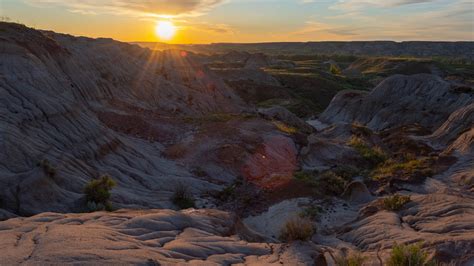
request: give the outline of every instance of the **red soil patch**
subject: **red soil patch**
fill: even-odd
[[[283,136],[277,135],[269,138],[258,148],[256,152],[249,157],[242,167],[242,176],[248,181],[264,189],[274,189],[288,184],[293,178],[294,173],[297,168],[297,150],[292,140]]]

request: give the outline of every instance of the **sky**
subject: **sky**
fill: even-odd
[[[35,28],[89,37],[108,37],[123,41],[164,41],[155,34],[155,28],[158,21],[170,21],[177,27],[176,35],[166,42],[173,43],[257,42],[300,41],[334,41],[385,40],[474,41],[474,0],[0,0],[0,17],[4,20],[19,22]]]

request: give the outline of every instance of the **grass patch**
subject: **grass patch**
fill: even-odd
[[[315,229],[312,221],[306,218],[296,217],[289,220],[285,224],[281,230],[280,237],[281,240],[287,242],[298,241],[296,240],[302,241],[306,241],[310,239],[315,232]]]
[[[376,180],[380,180],[388,178],[395,176],[401,176],[399,177],[408,176],[412,176],[416,175],[425,176],[432,176],[433,172],[429,165],[429,161],[425,159],[411,159],[404,162],[397,162],[393,160],[388,160],[381,164],[375,169],[370,174],[372,179]]]
[[[282,97],[281,103],[286,108],[299,117],[309,117],[321,113],[325,109],[336,94],[340,91],[354,86],[354,84],[349,82],[341,76],[333,75],[328,72],[328,65],[322,65],[318,66],[311,65],[307,65],[287,70],[269,73],[280,82],[282,90],[292,96],[275,96]]]
[[[341,165],[343,166],[338,166],[331,170],[337,175],[347,181],[352,181],[353,178],[361,175],[361,171],[359,168],[349,165]]]
[[[362,157],[373,166],[376,166],[386,161],[388,157],[383,150],[379,147],[371,147],[362,139],[356,136],[353,136],[350,140],[348,144],[350,146],[354,148],[361,156]]]
[[[421,244],[420,243],[416,244],[408,245],[399,244],[401,245],[395,244],[392,250],[391,255],[389,259],[386,264],[388,266],[433,266],[437,264],[434,261],[428,260],[428,254],[421,249]]]
[[[294,178],[301,181],[308,183],[312,183],[313,182],[315,178],[314,176],[314,172],[304,171],[299,171],[294,173]]]
[[[395,194],[395,195],[384,198],[383,202],[383,206],[385,210],[392,211],[397,211],[402,209],[404,205],[411,201],[411,200],[409,196],[399,195],[400,194]]]
[[[300,171],[295,173],[294,176],[295,179],[304,182],[310,186],[315,188],[315,193],[322,193],[326,195],[330,195],[339,196],[343,192],[346,185],[352,178],[344,178],[352,175],[339,170],[340,174],[332,170],[323,171],[323,172],[313,171]]]
[[[273,121],[272,123],[275,125],[278,130],[284,133],[292,135],[298,132],[298,129],[294,127],[288,125],[282,122],[278,121]]]
[[[349,256],[343,256],[337,257],[335,258],[335,262],[337,266],[363,266],[363,264],[366,259],[361,253],[355,253]]]
[[[171,200],[175,205],[181,209],[195,208],[195,201],[193,196],[189,188],[189,187],[182,183],[178,183],[171,198]]]
[[[349,90],[353,90],[368,91],[373,87],[373,84],[370,82],[372,78],[370,75],[365,75],[361,77],[344,77],[344,81],[343,85],[345,89]]]

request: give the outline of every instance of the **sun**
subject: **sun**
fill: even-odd
[[[159,21],[156,26],[155,32],[158,37],[163,40],[168,40],[172,39],[176,32],[176,27],[172,22],[168,21]]]

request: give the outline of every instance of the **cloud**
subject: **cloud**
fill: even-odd
[[[230,25],[224,24],[213,24],[205,22],[199,22],[181,21],[182,26],[181,29],[184,29],[196,31],[208,33],[221,34],[234,34],[237,32]]]
[[[472,41],[474,37],[474,25],[472,21],[473,6],[471,0],[452,0],[444,2],[439,1],[437,6],[432,8],[405,10],[402,17],[399,11],[389,12],[369,12],[365,9],[355,10],[347,10],[324,16],[314,16],[297,30],[285,33],[293,40],[393,40],[463,40]],[[417,1],[390,1],[392,6],[394,4],[413,3]],[[376,10],[388,7],[382,6],[375,6]],[[354,3],[357,2],[353,0],[350,2]],[[368,0],[363,2],[367,4]],[[360,3],[363,1],[356,1]]]
[[[366,2],[377,5],[382,6],[401,6],[405,5],[416,4],[433,2],[436,0],[391,0],[379,1],[371,0],[369,1],[359,1],[362,2]]]
[[[224,0],[26,0],[26,2],[36,6],[59,6],[67,8],[69,11],[86,14],[98,14],[102,13],[128,15],[132,16],[147,17],[167,16],[170,17],[193,16],[199,15],[224,2]]]
[[[383,0],[385,1],[377,0],[341,0],[329,7],[334,10],[338,10],[353,11],[366,8],[371,6],[373,7],[386,8],[395,7],[399,7],[407,5],[420,4],[434,2],[437,0]]]
[[[295,31],[284,34],[281,36],[289,36],[293,39],[300,40],[344,40],[355,37],[358,33],[359,29],[349,26],[330,24],[318,21],[313,20],[311,21],[307,21],[303,27]]]
[[[414,4],[434,2],[438,0],[294,0],[300,4],[319,3],[330,3],[335,6],[351,6],[370,5],[390,7],[391,6],[400,6]]]

